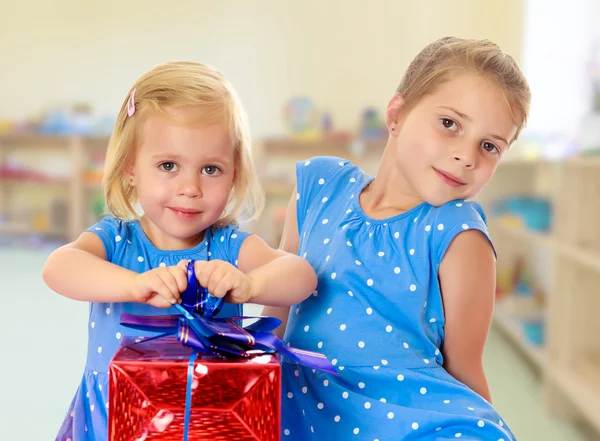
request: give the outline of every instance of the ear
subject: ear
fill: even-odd
[[[123,177],[125,181],[125,184],[134,187],[136,186],[135,175],[133,164],[126,166],[124,170],[123,171]]]
[[[404,98],[401,94],[395,93],[388,103],[386,111],[385,120],[388,131],[391,136],[396,136],[399,131],[399,122],[402,110],[403,110],[405,102]]]

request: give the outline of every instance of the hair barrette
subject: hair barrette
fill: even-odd
[[[136,89],[134,88],[130,95],[127,105],[127,112],[129,117],[131,117],[135,112],[135,95]]]

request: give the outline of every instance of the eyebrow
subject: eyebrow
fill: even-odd
[[[158,152],[151,155],[153,159],[166,159],[170,160],[179,161],[183,158],[181,155],[163,152]],[[210,163],[214,162],[216,163],[220,163],[226,166],[229,165],[230,162],[228,158],[215,156],[210,156],[212,157],[204,158],[204,163]]]
[[[472,119],[467,115],[459,111],[454,108],[446,106],[440,106],[438,107],[443,108],[451,111],[455,113],[465,120],[472,121]],[[490,137],[503,142],[508,145],[509,144],[507,140],[500,136],[499,135],[491,134]]]
[[[158,152],[158,153],[151,154],[153,158],[167,158],[177,160],[181,159],[181,157],[180,155],[162,152]]]

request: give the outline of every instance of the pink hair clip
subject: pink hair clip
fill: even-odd
[[[134,88],[130,95],[127,105],[127,112],[129,117],[131,117],[135,112],[135,95],[136,89]]]

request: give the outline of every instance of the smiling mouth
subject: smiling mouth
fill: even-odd
[[[467,184],[455,176],[449,173],[440,171],[434,168],[434,170],[438,175],[443,182],[453,187],[460,187],[465,185]]]
[[[196,216],[200,214],[201,212],[193,209],[168,207],[176,216],[183,218],[191,218]]]

